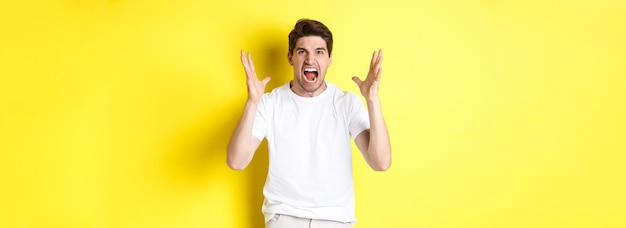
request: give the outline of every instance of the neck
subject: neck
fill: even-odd
[[[297,95],[303,97],[314,97],[321,94],[322,93],[326,90],[327,86],[326,82],[324,81],[323,80],[322,84],[317,90],[313,91],[307,91],[303,88],[299,88],[298,85],[295,85],[294,87],[294,80],[290,81],[290,89]]]

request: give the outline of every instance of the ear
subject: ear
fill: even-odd
[[[329,54],[329,62],[328,66],[330,67],[332,64],[332,54]]]
[[[292,66],[293,66],[292,55],[292,54],[288,52],[287,56],[289,64]]]

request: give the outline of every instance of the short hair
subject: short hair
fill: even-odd
[[[329,55],[330,56],[332,52],[333,40],[331,31],[322,23],[318,21],[309,19],[301,19],[296,22],[293,30],[289,34],[289,53],[293,54],[296,43],[299,38],[307,36],[320,36],[326,43]]]

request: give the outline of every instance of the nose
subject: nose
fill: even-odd
[[[308,63],[313,63],[315,58],[314,59],[314,55],[312,54],[307,54],[306,58],[305,59],[305,63],[310,64]]]

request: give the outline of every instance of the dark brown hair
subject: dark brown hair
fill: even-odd
[[[289,34],[289,53],[293,54],[293,51],[295,47],[297,40],[302,37],[309,36],[320,36],[326,43],[328,50],[329,57],[332,52],[333,40],[331,31],[323,24],[319,21],[308,19],[299,19],[295,25],[293,30]]]

